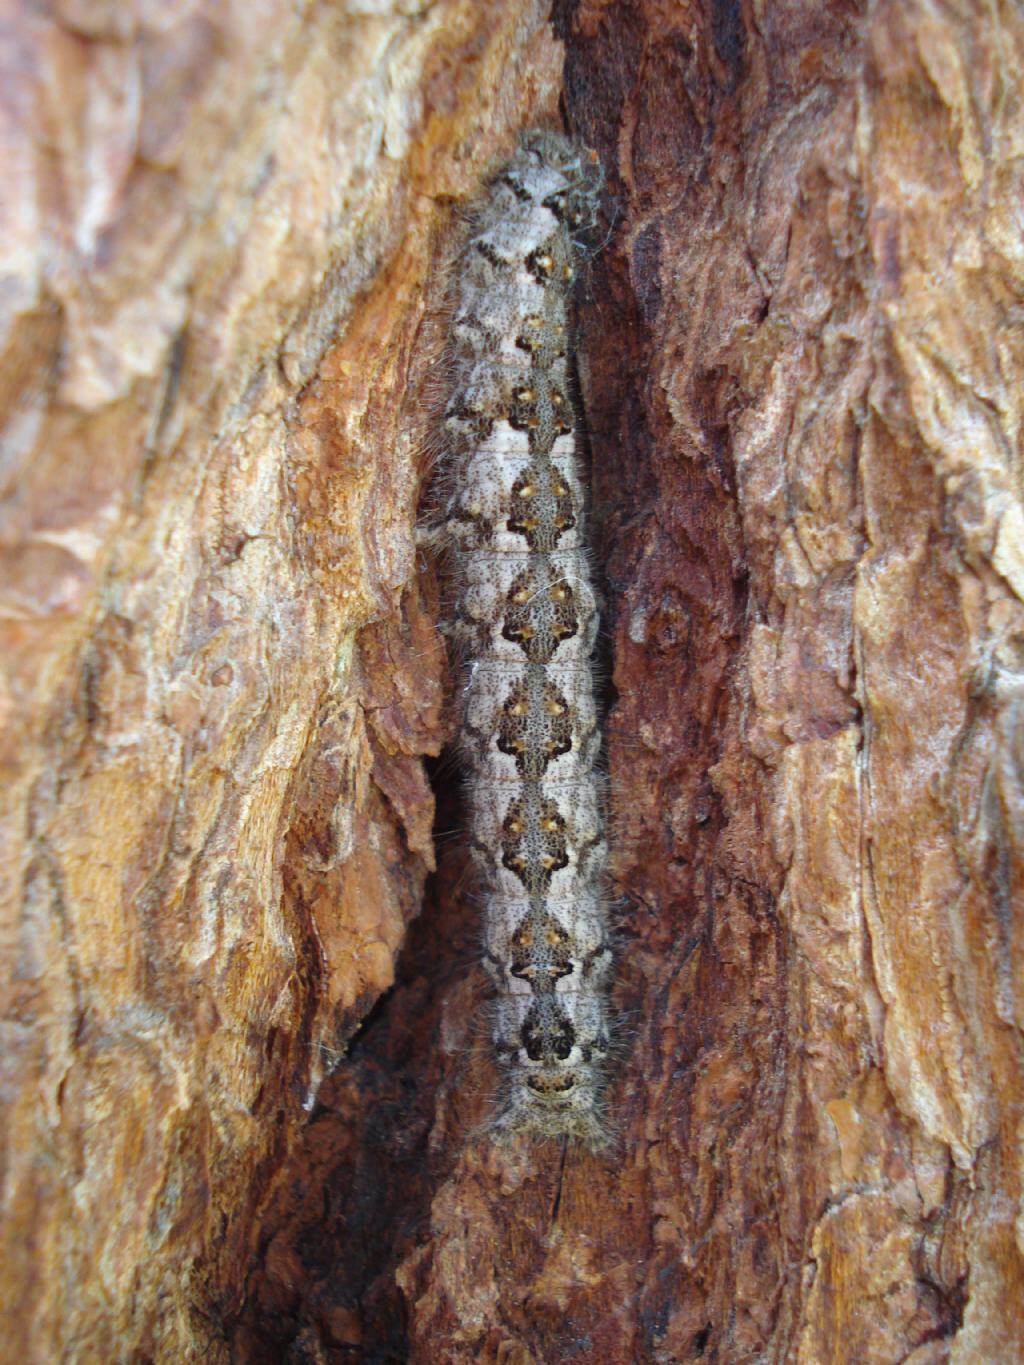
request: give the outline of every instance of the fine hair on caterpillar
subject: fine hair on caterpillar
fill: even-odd
[[[466,777],[468,841],[479,882],[481,956],[495,992],[486,1009],[500,1076],[489,1131],[575,1141],[600,1149],[611,1137],[605,1096],[613,1033],[607,993],[613,954],[606,900],[605,786],[593,656],[598,630],[598,606],[586,536],[586,501],[577,462],[583,439],[573,368],[572,291],[596,219],[601,176],[595,157],[556,132],[525,133],[517,151],[495,178],[472,218],[468,240],[455,266],[442,377],[447,389],[440,439],[445,453],[440,494],[451,586],[447,631],[462,661],[458,747]]]

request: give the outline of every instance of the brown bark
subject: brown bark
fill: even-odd
[[[0,1262],[10,1359],[981,1362],[1024,1359],[1024,1215],[1021,1213],[1021,843],[1024,842],[1024,18],[1012,0],[586,0],[557,8],[553,28],[564,42],[564,114],[608,173],[607,234],[581,302],[580,370],[592,452],[597,561],[606,583],[609,753],[624,1042],[613,1156],[495,1146],[477,1133],[492,1079],[472,892],[458,840],[438,839],[423,761],[445,736],[433,568],[417,566],[413,528],[436,394],[439,318],[456,214],[513,143],[514,129],[553,115],[563,46],[547,23],[543,4],[268,5],[232,11],[208,3],[145,20],[121,6],[24,11],[5,94],[2,735],[4,1244]],[[458,828],[458,776],[433,765],[439,831]]]
[[[433,801],[420,758],[439,749],[444,653],[416,585],[413,534],[424,440],[423,412],[403,400],[429,359],[417,341],[440,297],[438,232],[534,107],[554,101],[561,57],[536,5],[294,5],[263,5],[25,7],[6,34],[18,47],[5,74],[3,670],[4,918],[4,1347],[11,1360],[207,1359],[244,1296],[268,1191],[305,1118],[303,1106],[368,1009],[393,982],[394,960],[431,865]],[[505,75],[520,93],[496,98]]]

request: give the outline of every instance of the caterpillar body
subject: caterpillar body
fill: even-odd
[[[597,1148],[607,1140],[603,1100],[609,1044],[608,980],[612,959],[603,893],[607,856],[598,765],[600,749],[592,660],[598,619],[585,542],[584,501],[577,465],[578,428],[571,383],[571,307],[575,270],[584,249],[579,238],[594,222],[601,176],[596,161],[556,133],[532,132],[490,187],[459,265],[449,340],[451,386],[443,420],[453,480],[445,514],[457,589],[451,632],[467,665],[459,720],[467,768],[469,844],[486,885],[482,953],[497,993],[492,1033],[504,1080],[495,1129],[546,1138],[570,1137]]]

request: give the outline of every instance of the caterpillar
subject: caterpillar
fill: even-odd
[[[597,1149],[608,1140],[604,1100],[610,1032],[607,992],[612,956],[603,891],[607,857],[599,763],[601,744],[592,671],[598,616],[585,539],[584,499],[577,465],[579,423],[572,392],[571,314],[574,278],[596,215],[601,179],[596,159],[553,131],[525,133],[516,154],[489,187],[458,265],[448,343],[450,386],[443,419],[451,482],[445,517],[456,589],[450,632],[465,662],[459,736],[467,774],[469,843],[485,885],[483,958],[495,988],[493,1039],[502,1075],[500,1104],[490,1126],[499,1133],[575,1139]]]

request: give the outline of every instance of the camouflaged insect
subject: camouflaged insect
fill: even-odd
[[[459,265],[448,351],[453,382],[443,421],[452,483],[445,515],[455,567],[457,603],[451,630],[468,665],[460,728],[468,771],[470,843],[485,880],[484,959],[497,991],[493,1035],[504,1076],[495,1128],[550,1138],[573,1137],[597,1148],[606,1140],[603,1098],[609,1042],[608,978],[612,959],[603,894],[606,859],[592,656],[598,620],[586,553],[583,497],[577,466],[577,422],[570,379],[571,311],[574,278],[596,210],[601,175],[595,159],[555,133],[526,134],[516,155],[490,187]]]

